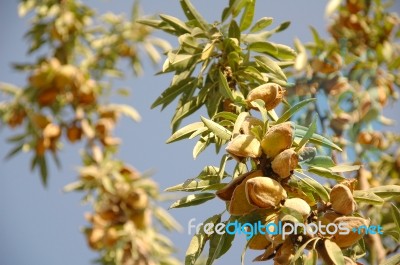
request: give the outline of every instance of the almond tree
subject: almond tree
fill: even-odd
[[[226,208],[204,221],[202,228],[230,222],[271,224],[286,223],[310,225],[320,223],[327,225],[344,223],[350,232],[346,235],[298,231],[285,238],[280,234],[256,234],[248,240],[242,255],[242,262],[247,248],[263,251],[254,261],[274,260],[274,264],[317,264],[318,257],[328,264],[355,264],[364,257],[372,264],[377,259],[380,265],[393,250],[383,251],[379,235],[364,237],[368,225],[383,224],[394,240],[389,245],[398,244],[399,208],[387,202],[400,194],[400,186],[383,184],[398,184],[397,180],[382,182],[369,178],[375,185],[369,189],[368,177],[360,177],[367,172],[362,165],[369,161],[380,171],[383,161],[373,159],[376,152],[369,152],[370,145],[385,150],[385,136],[363,128],[378,120],[380,109],[376,109],[376,103],[385,105],[388,95],[394,95],[393,80],[398,78],[398,47],[391,34],[398,25],[398,19],[385,11],[380,1],[348,1],[341,6],[341,1],[331,1],[328,6],[328,12],[339,12],[330,29],[335,41],[325,41],[313,30],[315,43],[305,47],[296,41],[297,54],[291,47],[269,41],[270,37],[288,27],[290,22],[285,22],[274,28],[266,30],[274,21],[271,17],[263,17],[253,23],[255,0],[230,0],[228,7],[223,10],[220,22],[208,23],[188,0],[180,0],[187,21],[161,14],[158,19],[139,20],[144,24],[164,31],[177,37],[180,46],[169,51],[161,73],[174,73],[171,84],[154,103],[152,107],[166,107],[177,98],[178,103],[171,121],[173,133],[166,143],[199,137],[192,152],[194,158],[212,144],[218,153],[224,148],[219,166],[206,166],[198,176],[167,189],[171,191],[184,191],[191,194],[171,204],[171,208],[189,207],[217,199],[225,200]],[[211,264],[229,250],[236,235],[212,233],[211,235],[201,229],[193,238],[186,252],[185,264],[195,264],[207,243],[209,247],[206,264]],[[201,121],[181,126],[182,121],[204,106],[209,117],[201,117]],[[325,114],[318,107],[324,103],[317,93],[326,90],[326,97],[334,115]],[[355,138],[364,146],[355,145],[356,155],[350,155],[349,151]],[[399,264],[400,254],[387,260],[385,264]],[[365,90],[377,90],[377,97],[361,92]],[[349,122],[352,126],[348,135],[343,135]],[[336,136],[332,138],[327,129],[329,124]],[[288,80],[293,65],[297,73]],[[398,142],[398,137],[392,136],[387,141]],[[367,248],[365,241],[372,242],[373,248]],[[306,48],[310,50],[311,58],[308,62]],[[283,110],[280,115],[275,109],[280,106]],[[378,213],[384,211],[371,219],[371,212]],[[347,79],[354,88],[348,88]],[[354,113],[348,116],[348,107]],[[365,227],[357,233],[358,227]],[[384,179],[391,177],[381,174]]]
[[[99,252],[98,264],[146,265],[153,264],[180,264],[172,255],[173,246],[169,239],[159,233],[159,227],[151,223],[154,218],[158,219],[159,223],[171,231],[180,227],[158,204],[160,198],[157,184],[147,175],[139,172],[128,163],[117,158],[120,140],[113,135],[113,130],[121,115],[126,115],[136,121],[140,121],[140,116],[132,106],[109,102],[110,92],[116,92],[112,80],[123,78],[124,72],[116,66],[120,60],[128,60],[136,76],[142,72],[142,60],[139,56],[139,50],[144,51],[155,63],[160,56],[158,49],[164,50],[169,49],[169,44],[164,40],[151,37],[151,29],[135,22],[138,16],[138,4],[134,5],[132,17],[128,19],[116,14],[108,13],[99,17],[90,7],[78,1],[34,0],[24,0],[19,4],[19,14],[23,16],[29,13],[31,17],[31,26],[26,35],[30,45],[28,53],[38,59],[30,63],[17,64],[15,68],[27,77],[27,84],[23,87],[1,83],[0,90],[6,95],[0,106],[0,115],[2,126],[7,126],[18,132],[7,140],[16,146],[7,157],[11,157],[23,150],[32,154],[31,170],[38,169],[44,186],[47,182],[48,174],[47,165],[51,157],[58,166],[62,163],[59,157],[63,144],[85,143],[82,152],[82,163],[77,181],[64,188],[68,191],[76,190],[83,193],[84,201],[93,205],[93,212],[86,216],[89,226],[84,230],[89,246]]]

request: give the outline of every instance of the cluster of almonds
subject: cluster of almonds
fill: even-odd
[[[86,219],[91,223],[91,227],[86,229],[87,240],[90,247],[96,250],[111,251],[121,247],[122,242],[123,255],[121,264],[128,265],[147,264],[149,255],[151,251],[151,240],[146,231],[151,225],[152,212],[150,208],[150,198],[157,188],[157,185],[149,179],[145,179],[140,176],[139,172],[129,166],[123,166],[118,173],[122,178],[112,178],[112,184],[113,189],[103,187],[102,195],[96,203],[94,214],[87,214]],[[92,164],[80,171],[80,179],[83,185],[94,186],[99,186],[106,173]],[[131,251],[135,251],[134,256]]]
[[[37,69],[32,74],[29,78],[29,83],[31,87],[35,88],[34,96],[37,102],[41,106],[53,106],[53,104],[57,102],[65,104],[71,103],[75,106],[79,106],[83,107],[93,105],[96,101],[96,95],[99,89],[97,83],[92,79],[87,78],[85,74],[79,69],[76,66],[68,64],[61,64],[57,58],[52,58],[47,61],[43,61]]]
[[[252,158],[258,168],[235,178],[223,188],[216,193],[218,197],[226,202],[229,213],[233,216],[244,216],[252,213],[256,213],[263,217],[259,220],[265,224],[273,222],[277,225],[279,221],[291,221],[283,219],[286,214],[284,209],[297,213],[302,219],[305,224],[312,222],[320,221],[325,224],[345,222],[350,229],[368,224],[367,220],[360,217],[351,216],[358,207],[352,196],[353,182],[348,182],[334,186],[330,194],[330,202],[310,203],[299,191],[295,194],[288,184],[294,169],[298,166],[298,155],[292,146],[295,132],[293,123],[289,122],[273,125],[267,130],[261,141],[252,133],[254,128],[259,126],[263,129],[264,123],[255,117],[247,116],[241,125],[240,134],[234,135],[232,140],[227,144],[226,151],[236,160],[241,161],[246,158]],[[308,239],[315,236],[322,240],[330,240],[342,248],[352,246],[364,235],[352,232],[347,235],[336,234],[332,236],[319,234],[303,236],[291,235],[284,240],[281,235],[257,234],[250,240],[249,245],[251,249],[265,250],[264,254],[256,258],[257,261],[266,260],[274,257],[275,264],[289,264],[295,253],[296,249]],[[253,100],[263,100],[268,111],[275,108],[281,101],[285,90],[277,84],[265,84],[256,88],[249,93],[247,100],[250,108]],[[351,259],[346,258],[346,264],[355,264]],[[327,261],[330,256],[321,254]]]
[[[367,131],[363,131],[358,134],[357,142],[363,145],[369,145],[379,149],[385,149],[388,147],[388,143],[385,139],[384,135],[380,132],[374,131],[371,132]]]

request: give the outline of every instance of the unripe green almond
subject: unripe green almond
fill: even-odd
[[[292,171],[297,167],[298,163],[298,156],[296,152],[292,149],[287,149],[277,155],[272,162],[272,170],[282,178],[286,178],[290,176]]]
[[[307,218],[311,212],[311,209],[308,203],[302,199],[298,198],[289,198],[291,199],[286,199],[284,206],[287,208],[292,209],[296,211],[301,214],[304,218]]]
[[[266,208],[264,209],[270,208],[277,207],[283,199],[287,199],[287,194],[283,187],[280,184],[280,183],[268,177],[256,177],[251,179],[246,182],[246,196],[249,203],[260,208]]]
[[[332,205],[332,209],[339,214],[348,215],[352,214],[357,208],[357,204],[354,199],[351,190],[346,186],[342,184],[336,184],[332,189],[330,193],[330,201]]]
[[[230,141],[226,148],[226,151],[230,154],[236,159],[240,160],[245,157],[249,157],[254,158],[260,157],[262,153],[261,148],[260,142],[253,135],[249,135],[239,134],[234,138]]]
[[[263,151],[269,158],[273,158],[283,151],[290,148],[292,144],[294,136],[294,132],[295,128],[293,122],[286,122],[273,126],[267,131],[263,138],[261,142],[261,146]]]
[[[336,243],[339,247],[344,248],[352,246],[354,244],[362,238],[365,233],[365,228],[363,229],[359,229],[359,227],[363,226],[368,227],[369,223],[366,219],[359,217],[348,216],[344,216],[342,217],[336,218],[334,224],[338,225],[338,227],[340,223],[349,229],[349,233],[348,234],[344,234],[342,235],[338,233],[342,230],[340,230],[335,234],[334,234],[332,239],[330,240]],[[356,233],[352,231],[353,228],[357,229]]]
[[[280,85],[273,83],[268,83],[257,87],[250,91],[247,97],[247,101],[250,107],[254,108],[251,104],[251,102],[258,99],[262,100],[265,104],[265,109],[270,110],[276,107],[282,100],[285,93],[285,91]]]

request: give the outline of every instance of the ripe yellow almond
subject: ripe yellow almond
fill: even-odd
[[[248,135],[252,135],[252,131],[251,133],[252,128],[257,127],[255,126],[260,126],[262,129],[264,125],[262,121],[256,118],[251,116],[247,116],[242,123],[241,127],[242,133]]]
[[[248,103],[249,107],[254,108],[251,104],[251,102],[258,99],[262,100],[265,104],[265,108],[268,110],[274,109],[282,100],[285,93],[285,90],[280,85],[273,83],[268,83],[257,87],[250,91],[248,95],[246,100]]]
[[[330,201],[332,205],[332,209],[339,214],[348,215],[352,214],[357,208],[357,204],[354,199],[351,190],[346,186],[342,184],[336,184],[332,189],[330,193]]]
[[[261,170],[257,170],[255,171],[251,171],[241,175],[235,178],[227,185],[223,188],[217,191],[216,194],[219,198],[225,201],[229,201],[233,198],[232,197],[234,191],[247,177],[252,176],[262,176],[263,174]]]
[[[52,139],[56,139],[60,137],[61,133],[61,129],[58,125],[50,123],[44,128],[43,133],[43,137],[45,138]]]
[[[256,234],[249,240],[249,244],[248,245],[249,249],[260,250],[266,249],[271,243],[272,242],[268,241],[264,234]]]
[[[290,209],[292,209],[296,211],[301,214],[304,218],[306,218],[310,215],[311,211],[311,208],[307,202],[302,199],[298,198],[291,198],[285,200],[284,206]]]
[[[256,177],[249,180],[245,183],[246,187],[245,191],[248,202],[252,205],[256,206],[260,208],[273,208],[278,206],[282,200],[287,198],[287,194],[283,187],[280,184],[280,183],[268,177],[262,177]]]
[[[290,264],[290,262],[294,256],[295,252],[295,248],[291,238],[289,237],[284,241],[282,245],[277,252],[275,257],[274,258],[274,265],[285,265]]]
[[[257,209],[257,207],[249,203],[246,193],[246,183],[252,179],[257,177],[262,176],[262,172],[258,170],[259,171],[257,171],[246,176],[244,180],[242,180],[240,184],[235,188],[232,194],[231,200],[229,204],[229,213],[232,215],[244,215],[249,213]]]
[[[132,209],[135,210],[143,210],[146,208],[147,208],[149,201],[147,193],[142,189],[135,189],[129,196],[127,199],[127,202]]]
[[[290,148],[292,144],[294,136],[294,124],[291,122],[285,122],[280,124],[273,126],[267,131],[263,138],[261,142],[261,147],[263,151],[269,158],[273,158],[283,151]]]
[[[339,247],[344,248],[349,247],[356,243],[358,241],[364,236],[365,232],[365,228],[363,229],[358,229],[363,226],[368,228],[369,222],[363,218],[359,217],[348,216],[344,216],[342,217],[336,218],[334,223],[339,226],[340,223],[342,227],[343,226],[348,228],[350,232],[347,234],[342,234],[344,235],[339,234],[340,230],[335,234],[334,234],[332,239],[331,240],[336,243]],[[355,232],[352,231],[353,228],[358,230]]]
[[[131,220],[134,224],[136,228],[140,230],[144,230],[145,229],[151,225],[151,210],[149,209],[145,209],[144,211],[136,212],[132,215]]]
[[[292,149],[287,149],[277,155],[272,162],[272,170],[282,178],[286,178],[290,176],[293,170],[297,167],[298,163],[298,156],[296,152]]]
[[[252,135],[248,135],[240,134],[234,138],[230,141],[225,150],[235,158],[239,159],[239,160],[246,157],[256,158],[261,156],[262,152],[260,143],[257,138]]]

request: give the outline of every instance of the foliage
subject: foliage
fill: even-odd
[[[181,0],[181,6],[188,21],[161,14],[159,19],[141,19],[140,23],[159,29],[177,37],[180,46],[169,51],[161,73],[174,73],[171,84],[152,105],[163,109],[178,98],[178,103],[171,121],[173,132],[167,143],[200,137],[193,150],[194,159],[210,145],[214,145],[217,153],[226,145],[227,154],[222,156],[219,166],[206,166],[196,179],[190,179],[167,190],[172,191],[186,191],[192,194],[173,203],[172,208],[192,206],[207,202],[215,197],[211,191],[226,202],[227,217],[224,213],[208,218],[204,223],[229,222],[235,220],[250,220],[266,224],[277,221],[309,224],[318,222],[333,223],[345,219],[350,228],[371,224],[386,224],[391,236],[398,227],[397,207],[387,202],[398,194],[396,185],[390,187],[384,184],[399,184],[395,172],[393,176],[377,171],[385,160],[375,156],[379,150],[385,151],[389,144],[397,143],[399,138],[389,133],[381,134],[372,129],[377,121],[387,125],[388,119],[381,116],[381,107],[386,104],[388,97],[397,98],[393,84],[398,81],[399,48],[393,38],[398,37],[398,17],[385,11],[385,5],[378,1],[331,1],[326,9],[328,14],[336,13],[331,26],[332,41],[322,40],[313,28],[314,43],[304,46],[296,39],[296,52],[290,47],[269,41],[270,37],[288,27],[289,23],[285,22],[270,30],[266,30],[273,22],[272,18],[264,17],[253,23],[255,4],[254,0],[230,0],[228,7],[223,10],[220,22],[208,23],[188,0]],[[322,258],[327,264],[355,264],[356,260],[366,257],[371,263],[383,261],[390,252],[376,258],[376,249],[366,249],[363,236],[351,233],[346,237],[323,235],[292,235],[284,240],[278,236],[254,236],[245,247],[265,251],[254,260],[260,261],[274,258],[275,264],[316,264],[318,258]],[[195,235],[187,251],[185,264],[194,264],[208,241],[210,245],[207,264],[211,264],[229,249],[231,241],[216,233],[206,236],[201,232]],[[200,121],[179,128],[183,119],[191,115],[204,106],[210,118],[202,117]],[[359,177],[367,172],[361,165],[368,162],[382,178],[392,180],[379,182],[372,177]],[[319,109],[325,99],[328,103],[326,113]],[[284,106],[281,116],[275,110],[278,105]],[[395,160],[391,159],[393,171],[398,172]],[[382,214],[373,215],[383,219],[370,218],[372,214],[383,210]],[[329,180],[324,186],[320,184],[321,177]],[[395,235],[390,245],[395,245],[398,240]],[[392,206],[393,217],[386,210]],[[347,172],[358,171],[357,177]],[[234,168],[232,173],[227,173],[227,168]],[[366,181],[376,185],[362,185]],[[285,91],[288,95],[288,101],[284,100]],[[378,234],[373,240],[381,240]],[[331,128],[334,134],[330,141]],[[289,83],[288,77],[296,83]]]
[[[94,212],[85,216],[90,225],[84,230],[89,246],[100,253],[98,264],[179,264],[171,255],[174,251],[172,243],[164,236],[159,233],[159,228],[151,224],[152,219],[158,219],[159,223],[171,231],[180,228],[170,215],[157,204],[160,198],[157,184],[146,175],[140,173],[127,163],[115,158],[121,141],[113,136],[112,131],[122,114],[139,121],[140,117],[136,110],[128,105],[109,103],[109,95],[116,92],[111,81],[123,77],[123,71],[117,68],[118,62],[122,59],[129,61],[135,74],[141,74],[142,65],[138,50],[144,50],[152,61],[157,62],[160,57],[157,48],[168,49],[169,45],[166,41],[152,37],[150,28],[135,22],[139,14],[138,5],[134,5],[131,20],[109,13],[102,15],[99,20],[94,11],[87,6],[76,1],[59,1],[49,0],[43,1],[28,0],[20,2],[19,11],[21,16],[30,13],[32,17],[31,27],[26,36],[31,44],[28,53],[37,55],[38,59],[33,63],[17,64],[16,69],[29,75],[28,84],[21,88],[1,83],[0,90],[9,96],[0,106],[0,116],[2,124],[14,129],[20,129],[20,132],[8,140],[17,146],[9,153],[8,158],[22,151],[33,153],[31,169],[39,168],[43,184],[46,185],[48,173],[47,167],[49,155],[53,157],[56,164],[60,166],[59,154],[62,148],[62,143],[69,144],[81,142],[83,147],[82,154],[83,165],[79,170],[79,180],[65,187],[67,191],[77,190],[84,193],[84,201],[92,203]]]

